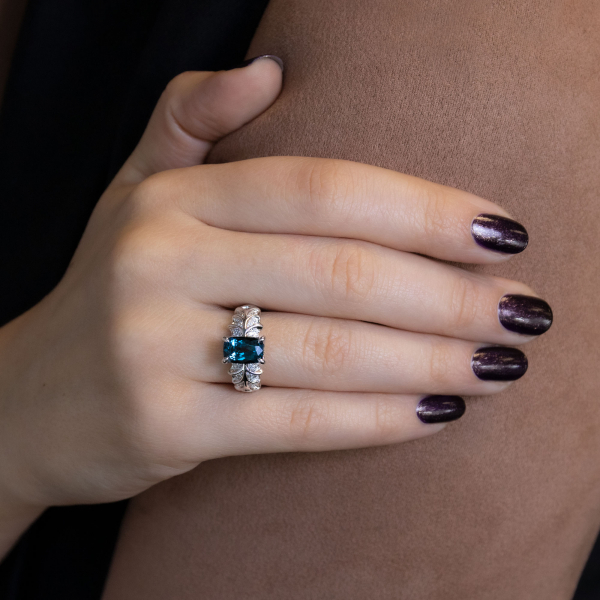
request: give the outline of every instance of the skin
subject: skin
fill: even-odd
[[[527,285],[516,281],[469,272],[433,259],[470,263],[497,263],[511,258],[476,245],[469,230],[473,218],[482,213],[510,216],[498,206],[475,195],[388,170],[346,161],[290,157],[262,158],[221,165],[201,165],[213,143],[263,112],[275,101],[281,88],[281,72],[275,61],[259,60],[247,67],[219,73],[185,73],[170,82],[139,145],[99,201],[64,279],[40,304],[0,330],[0,552],[5,554],[24,529],[48,506],[111,501],[134,496],[156,483],[187,471],[209,459],[242,454],[343,449],[404,442],[439,432],[446,424],[423,424],[414,409],[424,394],[495,394],[511,383],[479,380],[469,366],[473,353],[484,344],[516,345],[532,339],[503,328],[498,319],[498,301],[506,294],[535,294]],[[247,302],[263,307],[267,354],[263,383],[268,387],[253,395],[235,392],[220,358],[220,341],[231,321],[231,309]]]

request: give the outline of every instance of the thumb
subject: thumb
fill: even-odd
[[[247,62],[244,66],[227,71],[211,72],[186,72],[179,75],[170,82],[161,97],[138,145],[115,178],[113,185],[134,184],[157,172],[200,164],[204,161],[213,144],[219,139],[250,121],[263,112],[274,102],[281,90],[283,64],[279,58],[269,55],[264,55]]]

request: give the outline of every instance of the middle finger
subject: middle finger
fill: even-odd
[[[210,242],[212,252],[203,251],[202,236],[185,280],[192,283],[194,297],[206,303],[232,307],[249,303],[271,310],[366,321],[405,330],[501,344],[519,344],[546,330],[551,322],[550,307],[525,284],[498,277],[470,272],[420,256],[383,247],[372,243],[349,240],[290,235],[240,233],[211,229]]]

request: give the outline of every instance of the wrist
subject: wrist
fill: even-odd
[[[46,507],[29,501],[23,491],[21,482],[26,471],[23,451],[27,446],[18,442],[27,434],[24,430],[28,419],[24,408],[27,404],[19,390],[18,380],[25,379],[24,370],[25,361],[21,351],[23,344],[26,314],[0,328],[0,560],[11,548],[20,536],[43,511]]]

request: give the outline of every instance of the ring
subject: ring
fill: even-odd
[[[233,317],[232,323],[229,327],[232,336],[223,338],[223,363],[232,363],[229,370],[235,389],[241,392],[254,392],[261,388],[260,376],[263,371],[261,366],[264,362],[264,338],[260,334],[263,326],[260,321],[261,309],[252,305],[243,305],[236,308]]]

